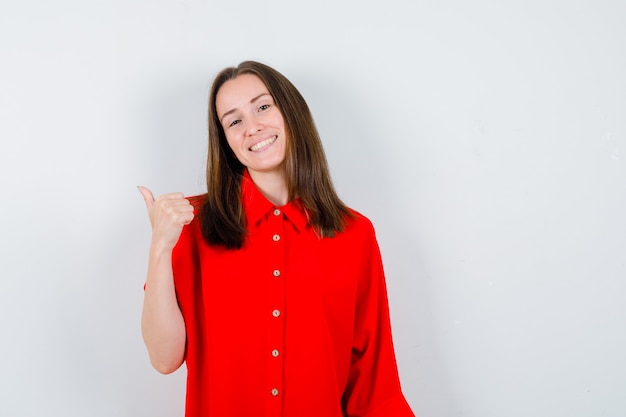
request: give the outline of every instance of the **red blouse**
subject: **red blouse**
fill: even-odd
[[[175,286],[187,333],[186,363],[187,371],[186,417],[345,417],[349,416],[386,417],[405,417],[413,414],[401,391],[392,341],[384,276],[379,250],[372,225],[368,219],[357,213],[344,231],[333,238],[318,238],[307,222],[306,214],[294,202],[277,208],[260,193],[246,172],[242,185],[243,202],[248,228],[246,240],[241,250],[228,250],[220,246],[208,246],[202,238],[198,217],[184,229],[172,255]]]

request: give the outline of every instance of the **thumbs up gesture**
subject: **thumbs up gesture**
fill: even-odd
[[[172,250],[179,238],[184,226],[190,223],[194,217],[194,209],[190,202],[185,198],[183,193],[171,193],[162,195],[155,199],[153,194],[147,187],[139,186],[138,188],[144,199],[152,228],[152,243],[161,249],[166,250]]]

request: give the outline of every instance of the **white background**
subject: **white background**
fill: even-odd
[[[419,417],[622,417],[626,415],[626,5],[622,0],[430,1],[199,1],[12,1],[2,0],[0,7],[0,338],[0,415],[43,417],[182,416],[185,371],[163,377],[151,368],[140,335],[139,322],[150,230],[144,204],[135,186],[142,183],[157,192],[202,193],[206,144],[206,100],[210,83],[218,70],[246,59],[256,59],[278,68],[298,87],[309,102],[322,136],[336,185],[345,201],[374,220],[385,263],[398,361],[405,395]]]

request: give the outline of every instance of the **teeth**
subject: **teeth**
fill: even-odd
[[[274,142],[277,138],[277,136],[273,136],[273,137],[258,143],[249,148],[252,151],[256,151]]]

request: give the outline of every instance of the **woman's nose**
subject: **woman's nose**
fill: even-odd
[[[262,130],[263,126],[261,122],[257,120],[251,120],[248,125],[248,135],[252,135]]]

